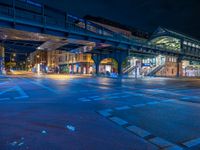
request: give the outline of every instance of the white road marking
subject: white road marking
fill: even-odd
[[[110,114],[111,111],[107,110],[101,110],[97,112],[100,112],[98,113],[105,117],[107,117],[111,116],[111,112]]]
[[[86,102],[92,101],[90,99],[86,99],[81,101]]]
[[[133,125],[128,127],[127,128],[127,129],[139,136],[143,138],[150,135],[152,134],[150,133],[149,132],[145,130],[140,128]]]
[[[137,105],[133,105],[133,107],[142,107],[146,105],[147,104],[135,104]]]
[[[29,98],[29,96],[21,96],[17,97],[14,97],[14,99],[22,99]]]
[[[159,137],[156,137],[149,140],[149,141],[154,144],[162,148],[167,147],[175,145],[174,144],[166,140]]]
[[[118,96],[111,96],[106,99],[116,99],[121,97]]]
[[[184,149],[176,145],[172,146],[171,146],[164,149],[165,150],[182,150]]]
[[[15,99],[19,99],[26,98],[30,97],[23,91],[25,90],[23,90],[18,86],[17,85],[15,89],[20,93],[20,96],[18,97],[13,98]]]
[[[104,100],[104,98],[102,97],[98,98],[95,98],[92,100],[97,101]]]
[[[161,101],[165,103],[166,102],[174,102],[176,100],[170,99],[166,100]]]
[[[112,118],[108,118],[119,125],[123,126],[124,125],[128,124],[128,122],[118,117],[110,117]]]
[[[14,89],[16,88],[14,87],[10,87],[12,88],[9,88],[1,92],[0,91],[0,95],[4,94],[5,93],[13,90]]]
[[[159,102],[155,101],[150,102],[146,103],[146,104],[151,105],[159,104]]]
[[[42,84],[35,81],[32,81],[24,78],[22,79],[28,82],[36,85],[45,89],[49,91],[57,94],[58,92],[55,90],[47,86]]]
[[[0,98],[0,101],[9,100],[11,99],[9,98]]]
[[[182,144],[188,147],[189,148],[200,144],[200,138],[196,138],[198,139],[195,139],[188,141]]]
[[[132,107],[126,106],[120,106],[122,107],[117,107],[114,109],[119,110],[127,110],[131,108]]]
[[[4,81],[6,82],[1,82],[0,85],[3,85],[9,83],[8,81]]]
[[[132,95],[121,95],[123,96],[119,96],[122,98],[130,97]]]
[[[93,99],[94,98],[99,98],[101,96],[92,96],[88,97]]]

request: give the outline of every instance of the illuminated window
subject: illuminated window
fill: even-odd
[[[187,45],[187,42],[185,41],[182,43],[185,45]]]

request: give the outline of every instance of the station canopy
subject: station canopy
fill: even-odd
[[[151,40],[151,43],[155,44],[155,45],[163,47],[169,49],[177,51],[180,51],[181,47],[181,41],[178,39],[173,37],[167,36],[160,36],[158,37],[157,37]]]

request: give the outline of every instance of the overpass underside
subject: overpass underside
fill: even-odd
[[[135,66],[141,69],[143,64],[142,60],[152,59],[157,57],[160,54],[151,50],[133,49],[128,49],[122,48],[118,45],[114,46],[112,44],[108,44],[96,42],[92,42],[87,40],[85,40],[66,38],[38,33],[23,31],[12,29],[4,28],[0,28],[1,36],[1,44],[5,49],[5,56],[10,56],[9,54],[15,53],[20,55],[20,59],[26,59],[29,55],[31,53],[39,49],[45,51],[59,50],[77,54],[77,53],[81,53],[90,54],[94,62],[96,74],[99,74],[100,69],[99,68],[101,61],[105,59],[110,58],[116,60],[117,64],[117,68],[116,73],[120,76],[124,75],[124,69],[129,65],[130,68],[135,69]],[[128,64],[128,60],[131,60],[133,57],[141,61],[139,66],[135,64],[133,65]],[[174,73],[174,76],[178,76],[182,73]],[[177,65],[180,69],[180,65]],[[126,63],[124,66],[124,61]],[[139,77],[139,72],[138,75]],[[162,75],[165,76],[167,75]]]

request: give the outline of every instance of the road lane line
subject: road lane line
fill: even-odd
[[[0,95],[1,95],[7,92],[11,91],[16,87],[12,87],[10,88],[9,88],[1,92],[0,91]]]
[[[152,105],[159,104],[161,102],[154,101],[152,102],[145,103],[148,105]]]
[[[192,147],[200,144],[200,138],[196,138],[198,139],[195,139],[188,141],[182,144],[188,147],[189,148],[191,148]]]
[[[133,107],[142,107],[146,105],[147,104],[135,104],[137,105],[133,105]]]
[[[9,98],[0,98],[0,101],[9,100],[11,99]]]
[[[15,89],[19,92],[21,96],[16,97],[13,99],[19,99],[28,98],[29,96],[24,92],[26,91],[22,90],[23,89],[18,86],[17,85]]]
[[[102,110],[98,111],[99,114],[105,117],[107,117],[111,116],[111,114],[112,110],[106,109],[104,110]]]
[[[109,118],[109,119],[121,126],[128,124],[128,122],[118,117],[113,117]]]
[[[132,95],[121,95],[123,96],[119,96],[122,98],[130,97]]]
[[[49,87],[42,84],[38,83],[34,81],[29,81],[29,82],[34,84],[45,89],[49,91],[57,94],[57,91]]]
[[[161,148],[170,147],[168,146],[173,146],[174,144],[166,140],[159,137],[156,137],[149,140],[149,141],[154,144],[160,147]]]
[[[144,138],[152,134],[147,131],[143,129],[133,125],[132,126],[128,126],[127,129],[132,132],[141,137]]]
[[[185,150],[183,148],[176,145],[172,146],[171,146],[164,149],[165,150]]]
[[[119,110],[127,110],[131,108],[132,107],[126,106],[120,106],[122,107],[117,107],[114,109]]]
[[[98,98],[95,98],[92,100],[97,101],[104,100],[104,98],[102,97]]]

